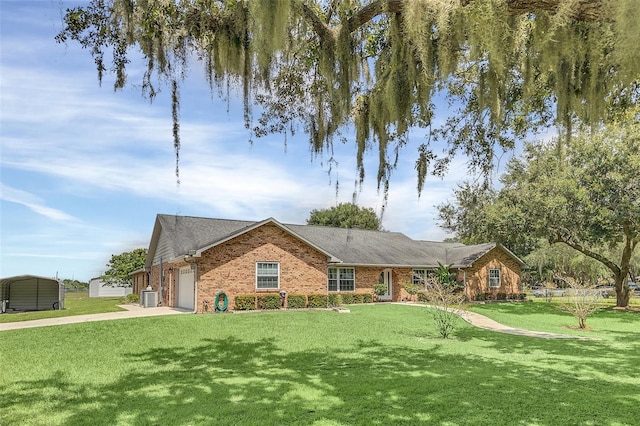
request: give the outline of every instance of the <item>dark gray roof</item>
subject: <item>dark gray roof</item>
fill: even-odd
[[[255,222],[183,216],[158,214],[156,219],[145,266],[150,267],[156,258],[161,257],[165,261],[188,254],[189,252],[211,244],[254,224]]]
[[[413,240],[402,233],[305,225],[283,224],[271,218],[259,222],[167,215],[158,215],[151,240],[146,267],[151,266],[160,255],[165,261],[186,255],[193,251],[200,252],[266,223],[272,223],[290,232],[293,236],[327,254],[329,261],[348,265],[426,267],[435,267],[440,263],[457,267],[466,267],[495,247],[496,243],[491,243],[467,246],[460,243],[445,243]],[[516,260],[521,261],[509,252]]]

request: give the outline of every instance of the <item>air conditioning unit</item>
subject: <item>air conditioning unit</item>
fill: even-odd
[[[157,307],[158,303],[158,292],[156,291],[152,291],[144,290],[146,291],[142,291],[141,299],[141,303],[144,308]]]

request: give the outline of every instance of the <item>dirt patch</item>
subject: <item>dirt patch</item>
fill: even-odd
[[[640,312],[640,307],[630,306],[626,306],[628,307],[615,307],[609,308],[609,309],[617,311],[623,311],[636,312]]]
[[[584,328],[580,328],[579,326],[571,325],[565,325],[562,327],[574,330],[585,331],[593,331],[593,329],[591,327],[587,326]]]

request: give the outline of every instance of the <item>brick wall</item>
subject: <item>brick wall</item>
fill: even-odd
[[[498,293],[520,293],[520,279],[521,267],[519,263],[503,249],[499,247],[495,247],[475,262],[472,267],[466,269],[466,295],[469,300],[474,300],[477,294],[486,292],[495,295]],[[489,288],[489,269],[499,269],[501,276],[501,287]],[[463,271],[459,271],[457,279],[461,282],[465,277]]]
[[[202,301],[207,298],[212,306],[217,291],[224,291],[229,298],[229,309],[234,309],[234,302],[237,295],[251,294],[255,295],[273,293],[283,290],[290,294],[327,294],[327,256],[299,240],[275,225],[266,224],[202,253],[202,257],[198,261],[198,311],[202,312]],[[280,262],[280,289],[256,290],[256,262]]]

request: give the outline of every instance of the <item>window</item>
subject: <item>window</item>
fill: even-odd
[[[256,262],[256,289],[279,289],[279,263],[275,262]]]
[[[489,287],[493,287],[493,288],[502,286],[501,285],[501,278],[500,269],[489,269]]]
[[[429,289],[434,279],[436,278],[435,273],[432,269],[412,269],[412,284],[425,289]]]
[[[328,268],[328,291],[333,291],[337,292],[346,291],[355,291],[355,275],[354,268]]]
[[[424,269],[413,269],[412,272],[412,284],[416,286],[422,287],[426,287],[426,283],[427,271]]]

